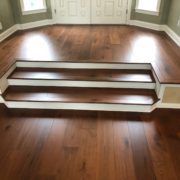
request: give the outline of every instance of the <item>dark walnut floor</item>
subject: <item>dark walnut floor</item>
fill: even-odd
[[[166,180],[180,180],[180,111],[174,110],[157,110],[151,114],[135,113],[100,112],[76,111],[58,111],[36,110],[8,110],[1,104],[0,109],[0,179],[3,180],[88,180]]]
[[[120,62],[151,63],[156,71],[157,75],[162,83],[180,83],[180,48],[162,32],[158,32],[135,27],[125,26],[50,26],[46,27],[22,32],[18,32],[0,44],[0,75],[7,71],[7,68],[14,62],[15,58],[23,59],[44,60],[50,60],[81,61],[108,62]]]

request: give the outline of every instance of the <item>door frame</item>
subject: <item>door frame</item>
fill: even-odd
[[[56,16],[56,10],[57,12],[55,2],[57,0],[52,0],[50,1],[51,5],[52,19],[53,24],[58,24],[58,22]],[[127,0],[128,5],[127,6],[127,14],[126,23],[124,24],[130,24],[131,17],[131,13],[132,7],[131,9],[132,5],[132,0]]]

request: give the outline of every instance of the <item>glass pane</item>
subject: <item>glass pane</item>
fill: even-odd
[[[30,10],[34,10],[43,9],[44,7],[44,5],[43,0],[23,0],[24,2],[24,10],[26,11]]]
[[[139,0],[138,9],[146,10],[153,11],[157,11],[158,0]]]

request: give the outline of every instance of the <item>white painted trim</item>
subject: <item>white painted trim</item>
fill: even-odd
[[[28,23],[21,24],[17,24],[8,29],[2,33],[0,35],[0,42],[1,42],[17,31],[19,30],[23,30],[33,28],[44,26],[48,25],[52,25],[53,23],[54,22],[50,19],[46,19],[46,20],[37,21]]]
[[[26,11],[22,11],[23,16],[24,15],[28,15],[33,14],[43,13],[47,12],[47,8],[43,8],[45,9],[32,10]]]
[[[23,60],[25,61],[17,61],[16,64],[17,67],[30,67],[51,68],[60,68],[77,69],[143,69],[150,70],[151,68],[151,64],[130,63],[119,63],[121,64],[115,63],[114,64],[108,63],[82,63],[64,62],[50,61],[46,62],[36,61],[29,61]]]
[[[159,15],[159,11],[151,11],[139,9],[137,9],[136,7],[135,12],[143,14],[153,15],[154,16],[158,16]]]
[[[128,6],[127,4],[128,10],[127,19],[126,24],[129,24],[131,17],[131,12],[132,8],[131,10],[132,2],[132,0],[128,0]]]
[[[180,46],[180,36],[173,31],[170,27],[166,25],[162,25],[150,23],[142,21],[134,20],[130,20],[129,23],[129,25],[131,25],[145,28],[154,30],[158,31],[162,31],[166,32],[167,35],[179,46]]]
[[[162,30],[166,32],[169,37],[179,46],[180,46],[180,36],[175,33],[170,27],[166,25],[162,25]]]
[[[155,89],[155,83],[137,82],[117,82],[99,81],[80,81],[62,80],[50,80],[52,79],[46,80],[27,79],[9,79],[8,82],[9,85],[16,86],[43,86],[66,87],[87,87],[106,88],[120,88],[139,89]]]
[[[57,19],[56,12],[57,14],[56,5],[56,1],[55,0],[51,0],[51,7],[52,17],[52,21],[55,25],[57,23]]]
[[[1,42],[14,33],[18,30],[18,25],[15,25],[13,26],[2,33],[0,33],[0,42]]]
[[[8,85],[8,80],[7,79],[10,74],[14,71],[16,67],[16,63],[14,63],[9,69],[2,77],[0,80],[0,94],[1,94],[7,89]]]
[[[2,96],[0,94],[0,103],[4,103],[5,105],[5,102]]]
[[[151,71],[155,80],[155,88],[154,88],[158,97],[159,97],[160,89],[161,85],[159,80],[154,69],[152,63],[151,65]]]
[[[44,26],[48,25],[52,25],[53,23],[51,19],[46,19],[48,20],[37,21],[23,24],[19,24],[18,26],[18,30],[23,30],[32,28]]]
[[[86,110],[105,111],[115,111],[134,112],[150,112],[154,109],[152,105],[139,105],[121,104],[110,104],[92,103],[70,103],[52,102],[37,102],[19,101],[6,101],[5,103],[8,108],[14,108],[39,109],[57,109],[76,110]]]
[[[134,20],[130,20],[129,24],[135,26],[141,27],[154,30],[158,31],[162,31],[161,25],[157,24],[150,23],[142,21]]]

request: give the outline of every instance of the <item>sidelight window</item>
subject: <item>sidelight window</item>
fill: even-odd
[[[136,12],[148,14],[153,15],[159,15],[159,12],[161,0],[137,0],[136,3]]]
[[[47,11],[46,2],[45,0],[21,0],[21,4],[22,10],[23,15],[33,14],[35,13],[39,13],[46,12]]]

